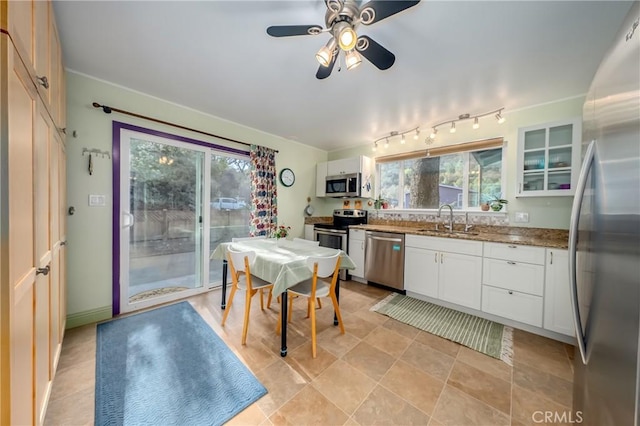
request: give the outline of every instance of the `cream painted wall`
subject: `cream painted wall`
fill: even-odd
[[[196,139],[244,149],[249,148],[209,137],[117,113],[105,114],[100,110],[92,107],[92,102],[103,104],[250,143],[254,143],[279,150],[275,160],[278,171],[285,167],[291,168],[297,174],[294,187],[287,188],[280,185],[278,191],[280,223],[292,226],[293,236],[303,236],[304,209],[308,195],[315,200],[315,164],[327,160],[327,153],[323,151],[214,117],[174,104],[82,75],[67,71],[67,162],[68,206],[75,207],[75,214],[68,217],[68,297],[67,313],[72,316],[112,306],[112,264],[111,260],[112,240],[112,172],[111,159],[94,158],[94,173],[90,176],[87,170],[88,156],[82,156],[82,148],[95,149],[111,152],[112,142],[112,121],[119,121]],[[90,194],[106,195],[107,202],[105,207],[88,207],[88,198]]]
[[[517,175],[516,165],[517,158],[518,128],[524,127],[581,116],[584,97],[578,97],[510,112],[507,108],[503,114],[507,121],[501,125],[489,116],[480,120],[480,129],[472,130],[472,120],[457,123],[457,133],[449,134],[447,126],[440,127],[436,140],[432,147],[449,145],[497,137],[503,137],[507,144],[507,181],[504,195],[508,200],[509,223],[513,226],[568,229],[573,197],[551,197],[515,198]],[[399,138],[390,141],[390,147],[386,149],[379,145],[377,152],[372,152],[372,143],[361,147],[329,152],[329,160],[365,155],[373,158],[380,156],[426,149],[424,141],[430,128],[422,128],[421,138],[416,142],[409,136],[405,145],[400,145]],[[341,208],[342,200],[326,199],[324,203],[324,211],[330,211],[334,208]],[[514,223],[515,212],[529,212],[529,223]]]

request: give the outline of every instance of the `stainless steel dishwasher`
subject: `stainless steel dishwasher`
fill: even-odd
[[[365,280],[400,290],[404,290],[404,244],[405,234],[370,231],[366,231],[365,256]]]

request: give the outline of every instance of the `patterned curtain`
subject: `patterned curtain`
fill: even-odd
[[[251,167],[250,175],[252,188],[251,189],[251,217],[250,236],[259,236],[263,235],[270,236],[275,229],[277,224],[277,199],[276,180],[275,151],[265,147],[255,145],[251,145],[250,155]]]

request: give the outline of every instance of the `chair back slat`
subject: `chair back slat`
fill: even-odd
[[[256,253],[253,251],[243,251],[235,250],[231,247],[228,247],[228,255],[234,269],[238,272],[242,272],[246,273],[245,257],[249,258],[248,259],[248,264],[252,265],[256,257]]]
[[[309,257],[307,260],[307,265],[310,271],[314,273],[314,265],[317,264],[317,276],[323,278],[331,276],[335,271],[339,265],[340,259],[340,253],[337,253],[336,255],[328,257]]]

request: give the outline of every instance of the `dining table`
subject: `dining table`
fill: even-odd
[[[351,258],[343,251],[338,249],[318,246],[304,242],[293,241],[285,239],[265,238],[258,238],[232,242],[224,242],[219,244],[211,254],[210,260],[223,260],[221,309],[226,309],[227,265],[227,256],[228,248],[232,246],[234,250],[253,251],[257,255],[251,267],[251,274],[273,284],[273,295],[281,295],[281,320],[282,326],[280,355],[284,358],[287,354],[287,329],[288,289],[303,281],[312,278],[312,272],[307,265],[307,259],[311,257],[328,257],[340,252],[340,269],[355,269],[356,266]],[[338,278],[336,289],[336,296],[339,300],[339,293],[340,279]],[[334,312],[334,326],[339,324]]]

